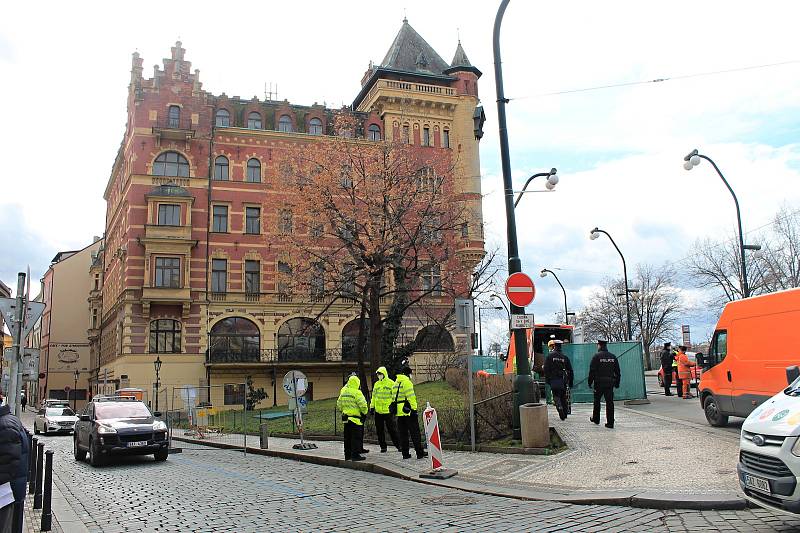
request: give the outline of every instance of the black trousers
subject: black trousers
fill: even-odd
[[[612,425],[614,424],[614,389],[613,388],[597,389],[594,390],[593,420],[599,423],[600,417],[600,404],[601,398],[605,398],[606,414],[606,420],[607,424]]]
[[[343,435],[345,460],[350,459],[355,456],[358,456],[363,448],[363,425],[359,425],[349,421],[344,423],[344,431]]]
[[[569,407],[567,397],[567,393],[566,388],[558,389],[551,389],[553,398],[553,402],[558,412],[561,419],[563,420],[567,418]]]
[[[682,384],[683,380],[681,379],[680,379],[679,375],[676,370],[675,374],[676,376],[675,382],[676,384],[676,391],[679,396],[682,396]]]
[[[403,457],[410,457],[409,442],[409,434],[415,450],[418,457],[423,456],[424,452],[421,442],[417,412],[413,410],[409,416],[397,416],[400,446]]]
[[[663,386],[665,391],[665,395],[669,395],[671,394],[670,389],[672,382],[672,372],[670,368],[669,372],[665,371],[663,377]]]
[[[393,446],[399,448],[397,432],[395,426],[392,414],[382,414],[375,412],[375,427],[379,444],[381,450],[387,450],[387,444],[384,430],[384,426],[388,433]]]

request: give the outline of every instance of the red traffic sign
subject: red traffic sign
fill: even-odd
[[[526,274],[519,272],[511,275],[507,280],[505,286],[506,296],[511,303],[519,307],[524,307],[528,305],[534,300],[535,294],[535,287],[531,278]]]

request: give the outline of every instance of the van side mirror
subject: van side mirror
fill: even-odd
[[[792,384],[800,375],[800,368],[797,366],[786,367],[786,372],[787,380],[788,384]]]

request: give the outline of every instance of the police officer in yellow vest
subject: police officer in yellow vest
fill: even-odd
[[[366,400],[360,389],[360,379],[352,374],[340,392],[337,402],[337,407],[342,414],[342,419],[344,423],[344,452],[346,460],[361,461],[365,459],[360,453],[363,448],[363,423],[368,412],[368,408]]]
[[[404,365],[397,376],[393,391],[393,401],[396,407],[400,445],[403,459],[411,458],[409,447],[409,434],[413,443],[417,458],[422,459],[428,455],[422,448],[417,409],[417,402],[413,384],[409,377],[413,371],[408,365]]]
[[[390,405],[394,398],[394,394],[393,390],[395,382],[388,377],[388,373],[386,368],[382,366],[377,369],[376,374],[377,379],[374,385],[370,402],[370,409],[374,414],[376,431],[381,453],[387,452],[387,444],[384,431],[384,426],[388,432],[393,445],[399,451],[398,439],[393,417],[390,412]]]

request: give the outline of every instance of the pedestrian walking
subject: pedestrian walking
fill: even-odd
[[[22,424],[19,418],[10,413],[10,405],[1,405],[0,410],[0,491],[5,484],[9,484],[14,498],[14,503],[0,509],[0,532],[22,533],[24,504],[26,494],[30,447],[30,436]]]
[[[600,424],[600,400],[604,397],[606,409],[606,428],[614,428],[614,389],[620,386],[621,373],[617,356],[607,351],[607,340],[597,340],[598,350],[591,361],[588,378],[588,384],[591,388],[594,384],[594,397],[593,414],[590,420],[596,424]]]
[[[356,375],[351,375],[346,384],[342,388],[336,404],[338,409],[342,412],[342,419],[344,423],[344,450],[345,460],[359,461],[366,460],[361,453],[363,449],[363,423],[368,412],[368,408],[366,400],[360,389],[360,380]]]
[[[370,410],[374,413],[375,427],[380,448],[381,453],[387,452],[387,445],[384,427],[388,433],[392,443],[395,448],[400,451],[394,420],[389,408],[394,396],[393,390],[395,382],[389,378],[387,369],[382,366],[377,369],[376,374],[377,380],[374,384],[370,401]]]
[[[27,398],[25,394],[23,393],[21,393],[21,408],[24,413],[27,403]]]
[[[671,342],[665,342],[660,353],[660,360],[663,373],[663,378],[662,382],[666,396],[672,396],[671,390],[673,367],[672,365],[674,360],[671,350]]]
[[[691,367],[697,366],[695,362],[690,360],[685,352],[686,352],[687,348],[686,346],[678,346],[678,353],[676,359],[678,367],[678,376],[682,383],[683,390],[682,391],[682,397],[685,399],[690,399],[694,397],[690,394],[691,383]]]
[[[399,441],[403,459],[411,458],[409,446],[409,435],[413,444],[418,460],[428,456],[422,447],[417,410],[418,406],[413,384],[410,378],[412,371],[409,365],[404,365],[397,376],[393,393],[394,407],[397,417]]]
[[[574,375],[570,360],[561,352],[562,341],[556,339],[551,350],[544,362],[544,369],[545,381],[550,387],[555,405],[561,420],[566,420],[569,410],[569,405],[567,397],[567,390],[573,386]]]

